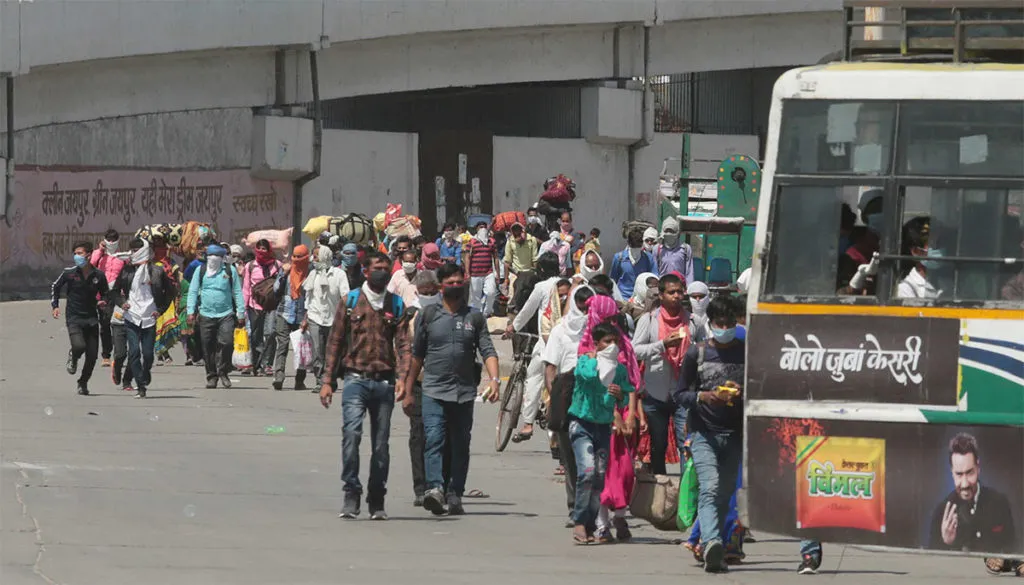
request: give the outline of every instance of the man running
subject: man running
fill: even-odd
[[[91,252],[90,264],[105,275],[108,284],[108,288],[112,288],[114,283],[124,264],[123,260],[117,256],[119,249],[119,233],[115,230],[110,228],[105,234],[103,240],[97,248]],[[111,323],[113,308],[113,303],[107,303],[99,308],[101,351],[104,367],[110,366],[113,346]]]
[[[86,241],[75,245],[72,258],[75,266],[64,269],[51,288],[51,305],[53,318],[57,319],[60,315],[59,303],[61,290],[67,288],[65,311],[66,322],[71,348],[68,355],[66,368],[69,374],[73,375],[77,372],[80,358],[84,355],[86,360],[77,383],[77,393],[84,396],[89,394],[88,386],[97,358],[100,333],[97,308],[107,303],[98,299],[107,297],[109,288],[105,275],[96,270],[89,262],[89,256],[92,251],[92,245]]]

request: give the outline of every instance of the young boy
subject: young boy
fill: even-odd
[[[601,323],[592,328],[592,336],[595,341],[595,351],[579,356],[575,373],[575,386],[569,411],[569,434],[578,469],[576,483],[576,500],[573,515],[574,523],[573,540],[576,545],[593,544],[608,462],[610,442],[616,407],[624,405],[635,389],[629,381],[626,367],[618,363],[619,335],[613,324]]]

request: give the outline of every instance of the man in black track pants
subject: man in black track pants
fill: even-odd
[[[69,374],[73,375],[77,372],[80,358],[85,355],[85,362],[76,386],[79,395],[89,395],[88,384],[97,360],[100,335],[98,308],[106,297],[109,289],[105,275],[91,266],[89,258],[93,248],[90,242],[82,242],[75,245],[72,258],[74,266],[64,269],[51,286],[51,305],[53,319],[60,317],[59,301],[62,288],[67,288],[65,311],[66,322],[71,348],[68,357],[66,367]]]

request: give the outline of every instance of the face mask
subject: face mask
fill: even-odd
[[[373,270],[368,276],[367,282],[370,288],[375,291],[380,292],[384,291],[390,278],[390,273],[386,270]]]
[[[563,306],[565,304],[568,298],[568,294],[562,294],[564,295],[559,295],[560,302]]]
[[[883,215],[880,213],[876,213],[865,216],[864,220],[867,227],[876,234],[881,235]]]
[[[416,263],[412,262],[402,262],[402,266],[403,270],[406,274],[413,274],[416,270]]]
[[[529,216],[527,219],[528,223],[539,225],[542,223],[541,218],[538,216]]]
[[[477,240],[484,244],[488,243],[488,231],[486,228],[482,228],[477,231],[476,236]]]
[[[438,304],[441,302],[441,294],[434,294],[432,295],[418,295],[418,299],[421,307],[425,307]]]
[[[612,344],[597,352],[598,372],[601,383],[606,387],[614,382],[616,372],[618,363],[617,361],[619,350],[616,344]]]
[[[444,299],[453,302],[464,300],[466,293],[466,289],[465,285],[451,285],[443,288],[443,293]]]
[[[645,242],[643,246],[644,251],[650,252],[653,251],[654,244],[652,243]]]
[[[342,264],[346,267],[350,267],[356,263],[357,259],[357,254],[353,253],[350,254],[342,252],[341,259]]]
[[[269,250],[260,249],[256,249],[255,253],[256,259],[259,264],[263,265],[271,263],[274,259],[273,253]]]
[[[678,244],[679,240],[679,234],[671,232],[663,234],[662,238],[664,243],[666,247],[674,247]]]
[[[702,317],[706,314],[706,310],[710,300],[710,296],[706,296],[700,300],[690,297],[690,301],[693,314]]]
[[[219,271],[223,266],[225,258],[222,256],[211,256],[207,258],[208,273],[215,273]]]
[[[453,241],[455,238],[455,232],[453,231],[445,231],[443,234],[444,239],[448,241]]]
[[[725,329],[721,329],[711,326],[713,327],[709,327],[711,333],[715,341],[719,343],[726,344],[731,342],[735,339],[736,333],[736,326]]]
[[[944,263],[933,260],[923,260],[919,263],[928,271],[934,271],[939,270]],[[944,251],[941,249],[933,248],[929,248],[926,255],[930,258],[940,258],[944,257]]]
[[[73,256],[73,261],[76,267],[80,268],[86,265],[87,261],[86,256],[78,255],[77,254]]]
[[[117,241],[109,242],[111,241],[104,241],[104,247],[108,255],[113,255],[117,253],[119,249],[119,242]]]
[[[138,265],[146,262],[151,259],[151,250],[147,247],[143,247],[137,250],[136,250],[131,253],[130,260],[133,265]]]

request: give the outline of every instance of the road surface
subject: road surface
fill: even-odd
[[[340,409],[325,411],[310,392],[273,392],[268,378],[238,378],[232,390],[205,390],[201,368],[181,366],[181,349],[172,350],[179,365],[156,368],[148,400],[135,400],[109,383],[109,370],[97,367],[90,398],[75,395],[74,379],[63,370],[68,343],[62,320],[52,320],[45,302],[0,303],[0,558],[0,584],[11,585],[54,583],[81,585],[240,584],[413,584],[422,585],[558,583],[574,584],[791,583],[798,560],[796,541],[761,534],[763,541],[747,546],[747,562],[726,576],[705,575],[669,535],[634,521],[635,541],[631,544],[585,548],[571,546],[562,487],[552,475],[554,465],[543,441],[534,440],[500,455],[493,452],[494,406],[478,404],[469,486],[490,494],[490,499],[466,500],[467,516],[438,519],[412,506],[407,419],[397,410],[393,422],[387,522],[340,521]],[[951,584],[986,578],[980,560],[873,553],[849,547],[827,546],[821,581],[854,584]],[[364,483],[369,439],[363,444]],[[280,434],[268,434],[266,428],[285,427]]]

